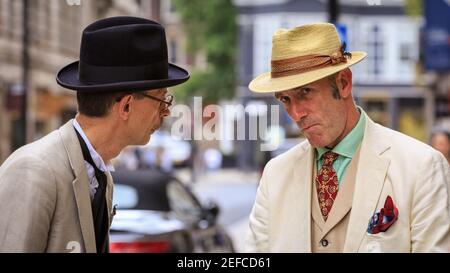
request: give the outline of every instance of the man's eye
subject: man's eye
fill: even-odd
[[[302,88],[301,90],[301,94],[305,95],[311,92],[311,89],[309,88]]]
[[[290,100],[290,98],[286,96],[280,96],[279,99],[282,103],[288,103]]]

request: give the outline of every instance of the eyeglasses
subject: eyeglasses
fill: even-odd
[[[138,93],[144,96],[151,99],[156,101],[164,103],[165,107],[161,109],[163,110],[167,110],[166,109],[172,106],[174,98],[173,95],[168,95],[163,99],[158,98],[147,94],[142,92]],[[115,101],[118,102],[122,99],[124,95],[121,96],[116,98]]]
[[[168,95],[163,99],[158,98],[144,93],[141,93],[142,95],[146,97],[154,100],[157,101],[161,102],[165,104],[165,109],[166,109],[173,105],[172,104],[174,99],[173,95]]]

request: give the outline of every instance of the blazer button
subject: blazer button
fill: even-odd
[[[328,240],[324,239],[323,238],[320,242],[320,243],[323,247],[327,247],[329,243]]]

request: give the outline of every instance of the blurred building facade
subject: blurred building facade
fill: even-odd
[[[76,112],[76,101],[75,92],[67,90],[57,85],[55,78],[57,71],[65,65],[78,59],[81,34],[82,30],[96,19],[112,16],[123,15],[134,15],[148,17],[150,10],[150,2],[133,0],[101,0],[91,1],[83,0],[77,1],[67,0],[28,0],[28,18],[29,38],[28,49],[29,55],[28,84],[27,88],[22,88],[23,62],[23,26],[24,14],[23,10],[25,1],[21,0],[0,0],[0,164],[13,151],[17,148],[18,139],[24,136],[17,135],[21,110],[21,92],[25,89],[27,93],[27,130],[26,143],[30,142],[41,137],[55,129],[74,116]]]
[[[340,10],[339,23],[346,27],[348,50],[362,50],[368,52],[366,60],[353,67],[354,77],[354,94],[358,104],[362,106],[374,120],[426,142],[431,127],[438,121],[448,119],[448,105],[439,102],[444,98],[449,98],[450,82],[448,74],[438,75],[434,85],[430,87],[429,75],[422,74],[417,67],[420,49],[420,29],[423,24],[422,19],[412,18],[405,15],[402,0],[381,1],[381,5],[369,5],[378,1],[339,0]],[[29,0],[30,60],[28,95],[28,105],[27,142],[33,141],[57,128],[76,113],[75,93],[56,85],[55,76],[60,67],[77,60],[81,33],[84,27],[96,19],[120,15],[132,15],[150,18],[159,22],[165,26],[170,60],[190,70],[206,68],[205,56],[201,53],[193,55],[186,52],[187,39],[181,20],[171,0],[80,0],[78,6],[76,0]],[[246,105],[278,105],[271,95],[263,96],[252,93],[248,90],[248,84],[256,75],[270,70],[271,36],[276,29],[281,27],[288,28],[309,23],[328,20],[327,0],[232,0],[238,11],[237,21],[239,32],[236,70],[238,74],[237,99],[225,103],[242,103]],[[22,71],[23,0],[0,0],[0,164],[16,147],[18,120],[20,116],[20,98]],[[260,154],[259,141],[230,141],[220,144],[238,155],[238,166],[242,168],[255,168]],[[294,136],[298,134],[295,124],[291,122],[286,113],[282,111],[280,118],[287,136]],[[259,111],[257,115],[265,115],[270,122],[270,112]],[[200,145],[210,146],[209,142],[203,141]]]
[[[28,49],[30,58],[28,86],[22,87],[23,63],[23,39],[24,1],[1,0],[0,5],[0,80],[2,84],[0,95],[2,99],[0,132],[2,136],[1,144],[2,160],[14,149],[22,136],[16,135],[21,113],[22,93],[25,88],[28,97],[27,126],[28,135],[26,140],[30,141],[35,133],[55,123],[59,124],[58,117],[54,114],[66,106],[63,98],[72,95],[64,92],[55,82],[55,73],[62,65],[75,60],[78,50],[81,26],[83,21],[89,21],[87,12],[90,12],[88,5],[70,6],[64,1],[28,1],[29,41]],[[84,18],[78,14],[87,14]]]
[[[339,22],[346,33],[347,51],[358,50],[365,51],[369,54],[364,61],[352,67],[354,83],[353,93],[357,104],[363,107],[372,119],[386,126],[400,131],[427,143],[429,133],[435,122],[436,117],[435,100],[436,92],[430,88],[418,68],[420,48],[420,30],[423,23],[422,18],[413,18],[406,15],[404,10],[403,1],[381,1],[380,5],[376,5],[376,1],[339,0]],[[262,95],[251,93],[247,86],[252,79],[263,72],[270,71],[270,60],[273,34],[277,28],[289,28],[310,23],[328,21],[328,0],[233,0],[238,9],[239,45],[239,54],[237,66],[238,74],[238,95],[245,104],[263,100],[269,104],[277,104],[272,95]],[[254,144],[244,143],[240,148],[242,165],[259,152]],[[281,113],[281,120],[288,136],[298,135],[298,130],[285,113]]]

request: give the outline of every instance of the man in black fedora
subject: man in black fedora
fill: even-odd
[[[48,135],[15,151],[0,168],[0,252],[108,252],[108,231],[113,217],[112,196],[111,159],[115,157],[128,145],[140,145],[148,143],[152,133],[160,127],[163,117],[169,115],[173,97],[167,94],[167,88],[188,81],[189,73],[183,69],[168,62],[166,41],[164,28],[160,24],[146,19],[131,17],[113,17],[94,22],[83,31],[80,52],[80,60],[66,66],[59,71],[56,79],[61,86],[77,91],[78,113],[75,118]]]

